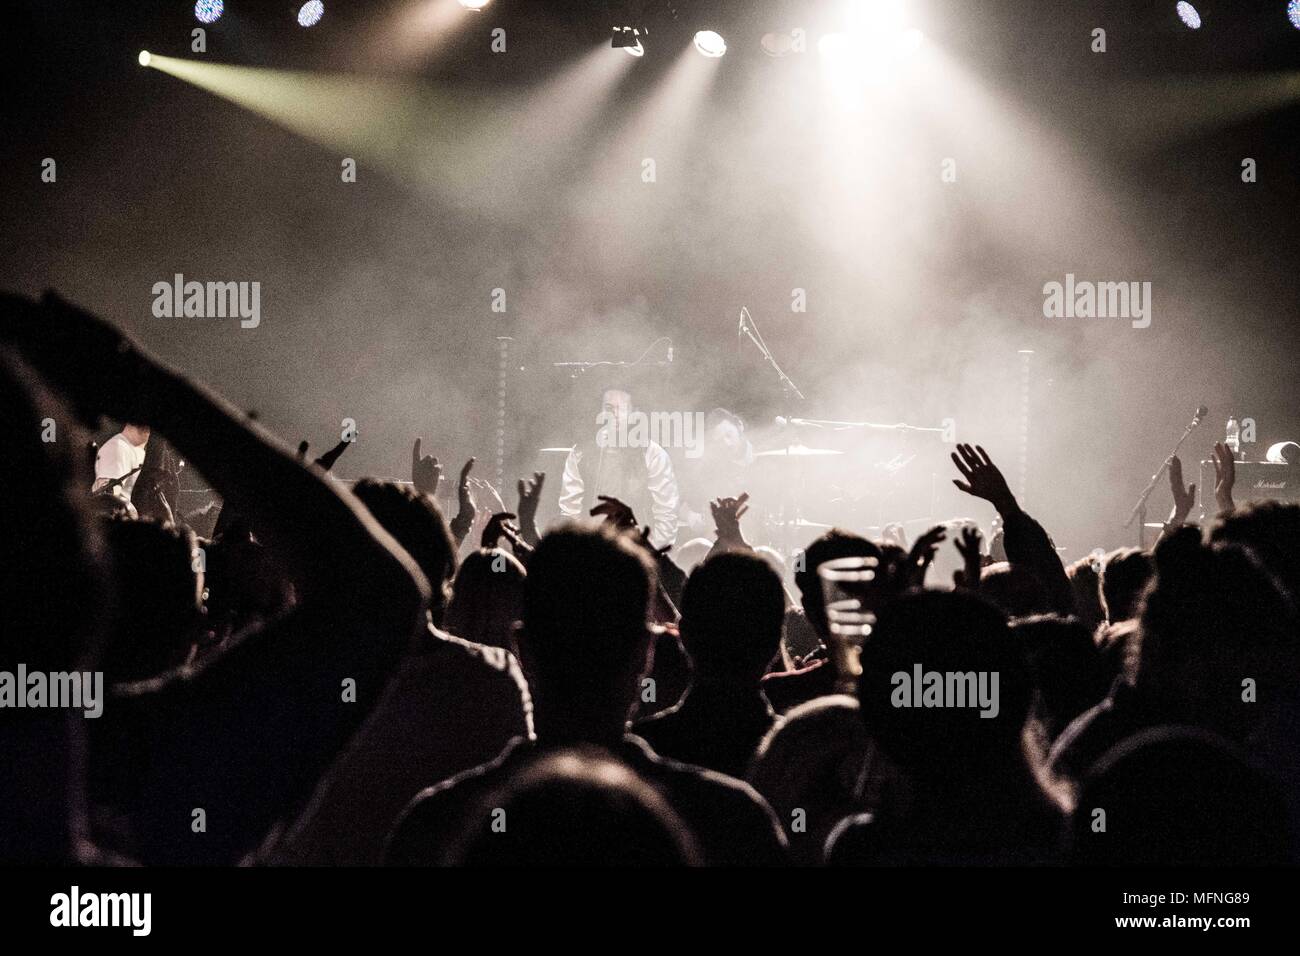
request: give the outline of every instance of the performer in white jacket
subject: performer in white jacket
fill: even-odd
[[[627,442],[627,419],[632,409],[630,393],[618,388],[609,388],[603,393],[601,411],[591,438],[575,444],[566,461],[559,504],[561,514],[570,517],[586,516],[599,502],[597,495],[615,496],[632,508],[640,523],[651,525],[651,543],[661,548],[674,543],[677,535],[679,493],[670,457],[661,445],[650,439]]]

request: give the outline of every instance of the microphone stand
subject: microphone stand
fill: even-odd
[[[1203,414],[1198,411],[1158,470],[1152,477],[1140,495],[1123,527],[1128,528],[1133,524],[1134,520],[1138,520],[1138,548],[1145,548],[1146,518],[1147,503],[1155,488],[1169,467],[1170,462],[1190,434],[1200,423]]]
[[[673,355],[673,344],[671,339],[666,336],[662,336],[650,344],[642,354],[634,361],[572,361],[552,362],[551,367],[571,370],[571,378],[575,378],[591,369],[605,367],[626,368],[652,366],[657,367],[666,367],[672,365]],[[651,362],[644,362],[645,357],[659,342],[667,342],[667,351],[666,360]]]
[[[601,361],[574,362],[569,361],[565,362],[551,362],[553,368],[573,369],[572,378],[593,368],[605,367],[626,368],[651,366],[666,367],[671,363],[664,361],[653,362]]]
[[[933,433],[940,434],[945,430],[941,427],[928,427],[911,425],[906,423],[889,424],[860,421],[842,421],[793,418],[785,418],[786,422],[791,425],[824,428],[835,430],[860,429],[888,430],[893,431]]]
[[[795,539],[802,516],[801,502],[803,498],[804,474],[802,462],[797,462],[793,479],[784,482],[784,492],[779,496],[782,527],[782,542],[787,554],[793,554]],[[787,396],[791,393],[800,400],[806,400],[803,394],[783,370],[763,340],[761,333],[752,323],[752,318],[746,306],[741,306],[738,336],[742,333],[752,341],[776,373]]]
[[[806,399],[803,394],[781,368],[768,348],[763,341],[761,334],[754,325],[751,329],[752,319],[746,307],[742,306],[741,310],[742,316],[739,330],[749,337],[778,375],[783,387],[802,400]]]

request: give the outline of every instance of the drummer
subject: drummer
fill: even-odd
[[[745,434],[745,423],[739,416],[724,408],[719,407],[711,410],[705,418],[705,430],[702,454],[694,459],[687,458],[679,467],[679,484],[681,492],[679,515],[681,527],[688,537],[711,536],[713,529],[709,501],[721,497],[735,496],[744,488],[749,468],[754,461],[754,448]]]

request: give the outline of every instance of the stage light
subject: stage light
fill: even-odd
[[[196,0],[194,11],[196,19],[201,23],[208,24],[213,23],[220,19],[224,11],[224,0]]]
[[[1289,0],[1287,7],[1287,14],[1291,23],[1295,28],[1300,29],[1300,0]]]
[[[848,33],[886,37],[896,35],[903,30],[906,17],[902,0],[853,0],[846,9]]]
[[[460,5],[468,9],[476,11],[480,11],[487,6],[490,0],[459,0]]]
[[[790,33],[778,33],[772,32],[764,35],[760,41],[763,51],[771,57],[782,57],[792,53],[794,45],[794,36]]]
[[[143,50],[139,53],[138,60],[139,64],[143,67],[148,67],[151,59],[151,55],[147,50]]]
[[[1201,25],[1201,17],[1193,5],[1185,0],[1181,0],[1176,5],[1176,11],[1179,17],[1185,25],[1192,29],[1199,29]]]
[[[611,46],[616,49],[622,49],[629,54],[636,57],[642,57],[645,51],[640,39],[642,30],[632,27],[616,27],[612,29]]]
[[[847,34],[841,33],[829,33],[821,37],[818,42],[818,51],[821,56],[830,59],[837,59],[846,57],[853,52],[853,42]]]
[[[324,4],[319,0],[310,0],[298,10],[297,20],[300,26],[307,28],[312,27],[320,21],[324,12]]]
[[[706,57],[716,58],[724,55],[726,51],[726,45],[722,36],[715,31],[703,30],[696,33],[694,39],[694,44],[697,50]]]
[[[869,89],[884,87],[901,76],[924,42],[924,34],[914,27],[908,27],[904,5],[898,0],[855,0],[848,5],[845,28],[821,36],[817,46],[822,64],[821,71],[826,87],[840,107],[853,111],[861,110]]]

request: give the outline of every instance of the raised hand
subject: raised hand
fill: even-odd
[[[1000,511],[1017,508],[1014,497],[1003,475],[982,447],[965,444],[957,444],[957,451],[950,456],[966,482],[953,479],[954,485],[963,492],[990,502]]]
[[[442,467],[435,456],[421,456],[422,438],[416,437],[412,452],[411,477],[417,493],[426,494],[436,498],[439,485],[442,479]]]
[[[173,510],[169,502],[167,494],[161,482],[153,486],[153,495],[155,507],[159,513],[159,520],[169,524],[175,524],[175,520]]]
[[[1235,458],[1231,449],[1224,442],[1216,442],[1213,454],[1215,473],[1215,494],[1216,504],[1220,513],[1232,511],[1235,506],[1232,495],[1233,488],[1235,483]]]
[[[517,510],[519,518],[518,523],[524,540],[530,545],[536,545],[539,538],[536,526],[536,515],[545,478],[545,472],[535,472],[531,480],[521,479],[516,483],[519,499]]]
[[[334,447],[320,456],[315,460],[315,464],[328,473],[337,461],[350,446],[352,442],[340,440]]]
[[[474,513],[477,509],[477,505],[473,490],[473,483],[469,474],[476,462],[476,457],[472,457],[467,460],[460,473],[458,481],[458,513]]]
[[[1171,525],[1180,525],[1185,522],[1195,503],[1195,497],[1196,485],[1184,486],[1183,474],[1181,460],[1176,456],[1172,456],[1168,463],[1170,487],[1174,505],[1167,523]]]
[[[516,518],[515,514],[507,512],[499,512],[493,514],[484,527],[481,538],[481,547],[485,549],[493,549],[497,547],[502,536],[512,540],[518,536],[519,529],[510,522]]]
[[[719,542],[747,545],[739,525],[740,518],[748,511],[749,493],[745,492],[737,498],[726,497],[715,500],[710,505]]]
[[[605,523],[620,531],[625,529],[637,527],[637,522],[631,507],[615,497],[603,495],[597,495],[598,499],[601,503],[589,510],[592,516],[605,516]]]
[[[506,507],[500,495],[492,484],[486,479],[477,479],[471,478],[470,481],[473,487],[484,493],[489,502],[483,508],[491,513],[506,512]]]
[[[640,544],[647,552],[652,560],[656,562],[667,555],[673,548],[673,544],[668,544],[661,547],[656,547],[651,540],[652,529],[650,525],[646,525],[639,529],[637,536]]]
[[[449,525],[458,545],[467,537],[474,524],[477,511],[477,505],[472,490],[469,474],[477,458],[471,457],[462,468],[458,482],[458,513]]]
[[[919,587],[923,586],[925,576],[936,555],[940,543],[946,540],[946,528],[941,525],[936,525],[920,535],[908,554],[906,562],[907,585],[911,587]]]
[[[958,538],[954,539],[954,545],[963,559],[964,568],[953,573],[954,586],[974,591],[978,589],[982,568],[981,537],[978,528],[972,525],[966,525]]]

